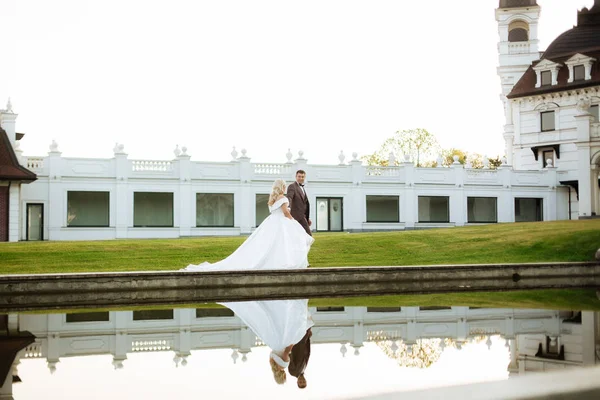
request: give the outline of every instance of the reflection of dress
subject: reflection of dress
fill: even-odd
[[[197,265],[189,265],[184,270],[189,271],[208,271],[241,270],[282,269],[289,269],[306,268],[308,264],[307,256],[314,239],[309,235],[305,231],[297,221],[286,218],[281,207],[288,207],[289,201],[285,196],[269,207],[271,213],[256,230],[248,237],[244,243],[227,258],[212,264],[207,262]]]
[[[245,324],[249,326],[260,339],[277,354],[281,356],[285,348],[292,344],[296,344],[303,338],[307,331],[313,324],[308,312],[308,300],[285,300],[263,301],[235,302],[219,303],[231,309]]]

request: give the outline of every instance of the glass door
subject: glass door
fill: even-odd
[[[43,204],[27,204],[27,240],[36,241],[43,240]]]
[[[317,198],[317,231],[343,231],[343,198]]]

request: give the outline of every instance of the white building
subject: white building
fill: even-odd
[[[579,25],[561,36],[542,54],[537,50],[537,26],[541,11],[535,0],[502,0],[496,14],[499,30],[499,70],[507,121],[504,130],[507,158],[498,170],[466,168],[457,163],[449,168],[415,168],[412,161],[393,154],[392,167],[369,167],[361,165],[356,152],[348,162],[341,152],[338,165],[309,165],[302,152],[296,157],[288,152],[286,161],[274,164],[252,163],[245,150],[232,152],[231,161],[221,163],[192,161],[185,148],[176,148],[173,160],[130,160],[120,144],[113,149],[114,157],[105,159],[64,158],[53,141],[47,156],[33,157],[22,156],[12,106],[0,112],[0,122],[8,138],[0,141],[0,152],[8,155],[0,158],[0,241],[138,238],[168,238],[211,235],[237,235],[250,233],[267,215],[266,200],[273,180],[278,177],[293,181],[296,169],[307,171],[313,229],[320,231],[354,231],[395,230],[458,226],[472,224],[588,218],[600,212],[600,195],[597,182],[600,162],[600,126],[597,121],[600,73],[596,60],[600,55],[599,6],[579,12]],[[1,172],[14,158],[38,176],[36,181],[11,178]]]

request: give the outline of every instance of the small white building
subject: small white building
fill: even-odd
[[[268,214],[266,202],[273,180],[279,177],[292,181],[298,168],[307,171],[307,191],[311,204],[311,217],[315,231],[353,231],[397,230],[460,226],[471,224],[561,220],[593,217],[600,211],[598,176],[600,161],[600,125],[597,117],[600,100],[600,47],[599,0],[592,9],[579,11],[579,25],[560,36],[543,54],[537,50],[537,29],[541,9],[535,0],[501,0],[496,14],[499,30],[499,73],[507,122],[504,128],[506,159],[498,170],[470,168],[457,163],[448,168],[416,168],[411,160],[395,154],[390,167],[371,167],[363,165],[355,152],[349,160],[342,152],[338,155],[339,163],[331,165],[309,164],[303,152],[286,154],[279,163],[252,163],[245,150],[232,152],[230,161],[220,162],[191,161],[186,148],[176,148],[172,160],[133,160],[128,158],[123,145],[116,144],[110,159],[63,158],[55,142],[46,156],[23,156],[19,148],[20,135],[15,130],[16,115],[10,106],[0,112],[0,123],[7,140],[0,140],[0,152],[14,155],[0,158],[0,213],[9,216],[4,220],[0,216],[0,240],[84,240],[130,238],[169,238],[212,235],[248,235]],[[12,179],[1,172],[10,156],[38,176],[35,182]]]

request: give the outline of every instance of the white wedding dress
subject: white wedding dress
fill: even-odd
[[[280,359],[286,347],[299,342],[304,336],[306,332],[314,323],[308,311],[308,299],[301,300],[284,300],[262,301],[234,302],[218,303],[230,308],[272,351],[271,356],[281,367],[287,367],[287,363]]]
[[[245,270],[288,269],[299,269],[308,267],[308,253],[314,240],[297,221],[286,218],[281,207],[288,207],[289,201],[285,196],[269,206],[270,214],[263,222],[246,240],[243,244],[228,257],[220,261],[213,263],[204,262],[198,265],[190,264],[183,271],[222,271]]]

